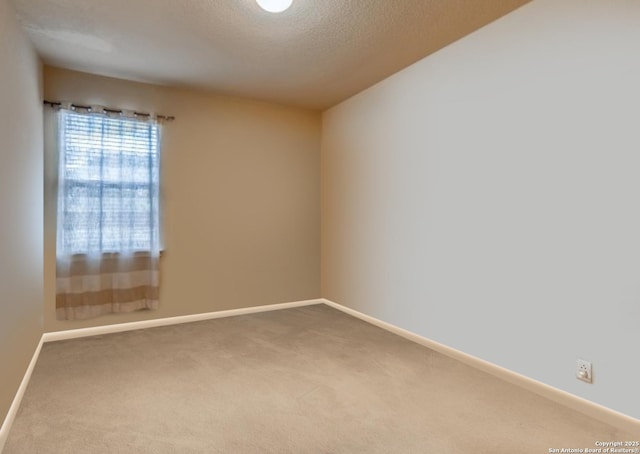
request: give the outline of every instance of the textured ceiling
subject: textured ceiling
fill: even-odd
[[[253,0],[12,0],[23,25],[46,64],[75,70],[146,82],[205,89],[280,103],[318,109],[327,108],[353,95],[405,67],[524,4],[530,0],[294,0],[293,6],[284,13],[276,15],[262,11]]]

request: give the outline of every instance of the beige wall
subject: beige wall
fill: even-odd
[[[6,0],[0,0],[0,105],[3,109],[0,124],[0,211],[2,215],[0,225],[0,424],[3,420],[39,341],[42,331],[42,285],[43,281],[42,262],[42,134],[41,71],[39,60],[29,42],[20,30],[13,11]]]
[[[527,376],[640,419],[639,364],[638,358],[640,309],[640,56],[640,2],[596,0],[537,0],[415,64],[323,114],[322,177],[322,296]],[[574,379],[577,356],[593,362],[595,383],[590,385]]]
[[[225,96],[137,83],[46,67],[44,73],[44,91],[46,99],[95,104],[175,115],[176,121],[165,125],[163,132],[163,163],[165,252],[162,258],[160,307],[158,311],[111,315],[85,321],[55,321],[55,184],[51,176],[56,166],[51,154],[55,135],[49,111],[46,116],[47,193],[45,201],[45,331],[51,331],[318,298],[319,293],[319,175],[320,113]]]

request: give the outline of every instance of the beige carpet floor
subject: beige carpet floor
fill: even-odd
[[[3,454],[26,453],[367,453],[536,453],[548,453],[550,448],[593,448],[595,441],[630,440],[632,436],[425,348],[328,307],[317,305],[305,307],[51,343],[44,345]]]

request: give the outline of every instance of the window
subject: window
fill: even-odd
[[[160,126],[156,122],[127,117],[111,110],[100,109],[103,113],[62,108],[58,116],[59,138],[56,280],[56,318],[61,319],[80,319],[111,313],[157,308],[159,303],[159,256],[160,246],[159,201]]]
[[[70,256],[76,254],[94,254],[149,251],[158,250],[160,237],[159,224],[159,125],[119,116],[113,117],[101,114],[79,113],[62,109],[59,121],[60,152],[58,210],[58,256]]]

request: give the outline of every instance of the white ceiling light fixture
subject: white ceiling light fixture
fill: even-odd
[[[257,4],[266,11],[273,13],[280,13],[288,9],[292,4],[294,0],[256,0]]]

